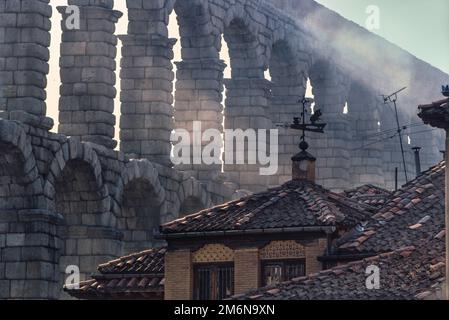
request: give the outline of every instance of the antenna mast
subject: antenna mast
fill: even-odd
[[[405,157],[405,152],[403,143],[402,130],[402,129],[399,122],[399,118],[397,106],[398,94],[406,89],[408,87],[405,87],[401,89],[388,96],[383,95],[383,99],[385,104],[392,103],[394,104],[394,108],[396,121],[397,125],[397,132],[399,136],[400,145],[402,157],[404,172],[406,181],[408,184],[408,176]]]

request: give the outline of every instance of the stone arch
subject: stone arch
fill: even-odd
[[[179,201],[178,206],[177,212],[179,217],[194,213],[210,207],[212,206],[212,203],[209,192],[205,188],[200,182],[193,178],[191,178],[182,182],[179,189],[178,194]]]
[[[219,37],[220,33],[216,27],[212,24],[208,1],[200,0],[192,0],[190,1],[176,0],[173,6],[173,10],[176,14],[177,19],[180,32],[179,31],[182,50],[182,59],[185,60],[202,58],[215,59],[219,59]]]
[[[86,142],[82,142],[78,139],[73,138],[69,138],[56,153],[50,165],[50,169],[45,182],[44,191],[46,196],[55,201],[56,188],[55,187],[58,179],[60,179],[67,164],[77,162],[89,167],[90,170],[95,183],[96,192],[101,200],[101,210],[103,214],[109,214],[111,207],[111,201],[107,185],[103,181],[101,164],[95,151],[90,143]],[[104,220],[107,217],[103,217]]]
[[[117,222],[117,229],[123,233],[124,248],[126,253],[142,250],[149,247],[153,244],[153,238],[154,232],[159,227],[165,199],[165,191],[160,183],[158,172],[148,160],[132,160],[126,165],[122,174],[121,183],[118,198],[120,208],[116,214]]]
[[[59,230],[61,241],[58,253],[59,257],[60,285],[61,287],[66,276],[66,267],[75,266],[79,268],[81,279],[87,278],[89,274],[95,271],[97,265],[115,257],[120,253],[120,235],[113,228],[113,216],[110,211],[111,201],[107,186],[103,183],[101,164],[95,151],[90,143],[81,142],[77,139],[70,138],[56,154],[50,166],[50,171],[47,178],[45,188],[47,196],[52,200],[52,210],[61,215],[63,220]],[[69,298],[65,293],[61,293],[61,298]]]
[[[241,13],[241,11],[235,11],[231,9],[224,21],[223,37],[228,46],[231,68],[232,79],[247,78],[264,79],[264,72],[266,68],[266,52],[264,46],[262,46],[258,38],[258,29],[247,13],[243,10],[243,14],[236,14],[237,12]]]
[[[39,175],[31,144],[24,130],[16,123],[0,119],[0,210],[12,210],[35,209],[43,192],[42,180]],[[9,199],[4,201],[1,198]]]

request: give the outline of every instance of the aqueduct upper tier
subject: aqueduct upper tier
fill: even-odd
[[[318,181],[331,189],[340,190],[366,183],[392,187],[395,167],[401,167],[401,156],[394,140],[378,141],[380,133],[395,127],[392,116],[379,97],[404,85],[410,87],[401,103],[401,124],[412,124],[418,121],[412,111],[418,104],[438,98],[439,85],[449,82],[449,76],[310,0],[127,0],[128,33],[116,35],[115,25],[123,13],[114,10],[114,0],[69,0],[67,4],[77,6],[80,15],[79,28],[73,29],[66,23],[73,13],[62,6],[60,69],[61,78],[58,133],[52,132],[53,122],[46,114],[46,96],[52,9],[48,0],[0,0],[0,298],[59,298],[66,266],[76,265],[83,276],[94,271],[98,264],[129,252],[157,245],[153,235],[159,224],[251,191],[258,191],[291,179],[290,157],[296,152],[299,141],[296,133],[280,128],[279,145],[280,167],[277,176],[259,177],[257,165],[186,165],[175,167],[170,162],[171,143],[170,134],[174,128],[183,128],[192,133],[192,121],[202,121],[203,129],[274,129],[279,122],[291,122],[299,113],[298,101],[304,96],[308,81],[312,86],[317,108],[321,109],[328,124],[325,136],[310,136],[312,151],[317,158]],[[414,144],[422,146],[423,168],[440,160],[441,136],[414,128],[407,132]],[[176,13],[181,39],[169,38],[169,16]],[[220,54],[224,41],[229,49],[230,79],[224,76],[225,63]],[[118,68],[120,85],[121,117],[117,120],[114,114]],[[173,61],[175,42],[181,43],[181,61]],[[414,172],[410,145],[405,155],[409,172]],[[117,69],[117,46],[119,39],[122,43],[122,58]],[[119,122],[120,137],[113,136]]]

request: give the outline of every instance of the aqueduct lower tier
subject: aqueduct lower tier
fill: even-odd
[[[317,181],[329,188],[340,190],[366,183],[393,187],[394,167],[401,167],[402,159],[396,142],[390,139],[378,143],[380,132],[394,128],[393,118],[379,99],[379,94],[392,91],[405,82],[409,85],[408,95],[402,101],[401,124],[419,122],[413,114],[417,104],[438,98],[440,84],[449,82],[447,75],[309,0],[277,0],[269,2],[253,0],[128,0],[128,34],[115,36],[115,26],[122,13],[113,10],[113,0],[68,0],[80,9],[80,29],[68,28],[66,7],[57,8],[62,15],[61,78],[58,133],[50,132],[54,121],[46,116],[46,94],[52,9],[48,0],[0,1],[0,298],[60,298],[62,277],[68,265],[77,265],[83,277],[94,270],[98,264],[112,258],[157,244],[153,236],[158,224],[230,199],[245,190],[258,191],[290,179],[290,157],[297,152],[298,134],[280,128],[279,146],[280,168],[275,176],[260,177],[257,165],[233,165],[215,166],[193,165],[173,167],[170,162],[172,128],[183,128],[192,133],[192,121],[201,120],[204,129],[273,129],[278,122],[290,122],[299,112],[298,100],[305,94],[308,79],[313,87],[316,104],[328,125],[325,136],[310,136],[312,152],[317,158]],[[422,133],[420,129],[408,131],[414,143],[424,147],[422,155],[423,168],[440,160],[441,137],[435,132]],[[121,92],[120,147],[116,151],[114,105],[116,77],[116,56],[118,37],[123,44],[120,65]],[[172,11],[176,13],[180,31],[180,40],[168,37],[168,19]],[[223,40],[229,48],[231,79],[224,79],[225,62],[219,57]],[[176,62],[176,76],[173,71],[173,47],[178,40],[182,47],[182,60]],[[362,38],[357,47],[341,42],[342,34]],[[413,172],[413,157],[408,145],[406,155],[408,171]],[[268,69],[270,80],[264,77]]]

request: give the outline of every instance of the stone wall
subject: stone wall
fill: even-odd
[[[0,241],[1,247],[0,274],[8,290],[2,288],[2,298],[58,298],[67,266],[72,265],[79,266],[82,279],[95,271],[98,264],[119,256],[161,244],[153,239],[159,224],[175,219],[184,207],[193,206],[199,209],[223,202],[232,196],[233,191],[218,183],[201,183],[191,177],[173,169],[152,163],[146,159],[131,159],[120,152],[76,138],[53,133],[21,123],[0,119],[0,132],[2,152],[0,159]],[[37,279],[36,288],[31,284],[25,279]]]
[[[280,129],[280,172],[271,178],[258,175],[259,165],[223,165],[207,166],[195,164],[173,168],[170,159],[171,146],[170,133],[173,128],[182,128],[193,134],[192,121],[201,120],[204,129],[274,129],[278,122],[289,122],[299,114],[298,99],[304,95],[307,78],[312,82],[317,108],[321,109],[328,124],[325,135],[309,137],[317,159],[318,182],[337,191],[368,181],[391,187],[394,167],[402,164],[396,145],[389,141],[355,152],[354,147],[366,145],[362,133],[372,134],[392,127],[390,114],[376,107],[378,92],[366,83],[380,83],[386,77],[361,58],[351,70],[345,58],[337,54],[331,44],[313,33],[303,17],[315,9],[309,0],[301,0],[297,9],[290,0],[263,1],[257,0],[196,0],[188,3],[181,0],[128,0],[128,34],[119,36],[123,44],[120,76],[121,88],[120,148],[116,150],[114,109],[117,38],[114,27],[122,13],[113,10],[113,0],[70,0],[68,4],[80,7],[80,30],[67,29],[65,8],[59,8],[62,17],[60,124],[59,133],[52,133],[53,120],[46,117],[46,93],[52,8],[47,0],[0,0],[0,298],[60,298],[64,272],[69,264],[78,265],[82,278],[94,271],[98,264],[114,257],[160,244],[154,238],[158,224],[232,198],[235,190],[240,190],[238,194],[262,190],[290,179],[290,157],[297,152],[298,133]],[[392,54],[384,40],[379,40],[379,52],[394,71],[411,70],[419,76],[404,104],[413,107],[433,99],[441,83],[449,82],[448,76],[397,48]],[[423,151],[423,168],[437,161],[441,136],[431,132],[432,147]],[[223,70],[225,66],[219,55],[224,40],[230,49],[231,79],[224,79]],[[181,39],[169,39],[168,34],[168,16],[173,12],[177,13]],[[173,74],[173,46],[177,40],[181,42],[182,60],[177,63],[177,74]],[[336,24],[356,28],[343,19],[326,12]],[[397,50],[412,63],[397,66]],[[407,165],[414,173],[412,152],[407,148]],[[414,117],[402,115],[401,123],[411,122]],[[349,114],[342,114],[346,101],[349,105]],[[171,92],[177,78],[175,97]],[[372,37],[368,32],[361,31],[363,36]],[[417,142],[428,141],[421,135]],[[271,79],[264,77],[268,69]]]

